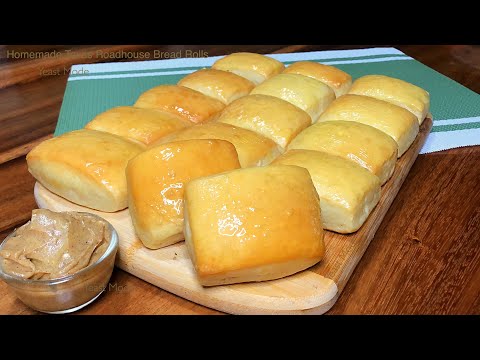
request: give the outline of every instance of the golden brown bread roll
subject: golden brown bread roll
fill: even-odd
[[[270,57],[254,53],[240,52],[238,53],[233,53],[222,58],[216,61],[212,66],[213,69],[228,71],[234,73],[247,79],[257,85],[269,78],[282,72],[285,68],[283,64],[279,61]]]
[[[271,165],[294,165],[306,168],[309,172],[320,199],[323,224],[325,229],[341,233],[351,233],[356,231],[360,228],[380,199],[380,183],[379,178],[352,161],[331,154],[310,150],[290,150],[275,160]]]
[[[387,102],[370,97],[351,94],[347,94],[333,101],[320,117],[318,122],[339,120],[359,122],[377,128],[390,136],[397,142],[398,148],[398,157],[404,154],[408,149],[415,139],[419,131],[419,126],[417,118],[412,113],[405,109]]]
[[[261,94],[274,96],[287,101],[305,111],[310,115],[312,123],[316,122],[320,115],[335,98],[334,92],[330,87],[319,81],[302,75],[294,74],[279,74],[262,83],[252,90],[251,94]]]
[[[337,98],[347,93],[352,84],[352,79],[349,74],[335,67],[314,62],[308,61],[300,61],[292,64],[285,69],[283,73],[297,74],[307,76],[322,82],[329,86],[334,91]]]
[[[395,164],[397,157],[397,144],[392,138],[379,130],[367,125],[361,123],[346,121],[329,121],[327,122],[319,122],[302,131],[288,146],[288,150],[299,149],[320,151],[345,158],[355,162],[378,176],[382,185],[390,178],[393,173]]]
[[[322,259],[324,255],[323,232],[319,200],[308,171],[302,167],[281,165],[236,170],[193,180],[186,185],[185,196],[185,238],[187,247],[201,284],[206,286],[275,279],[287,276],[308,268]]]
[[[368,75],[360,78],[355,81],[350,89],[349,93],[353,94],[369,96],[382,100],[407,109],[417,117],[419,124],[423,124],[422,123],[429,111],[430,103],[430,97],[428,92],[417,86],[402,80],[382,75]]]
[[[235,101],[224,109],[220,114],[216,121],[239,127],[256,132],[274,141],[284,149],[297,134],[311,124],[311,118],[306,112],[288,102],[273,96],[263,95],[248,95]]]
[[[219,139],[231,142],[235,147],[237,151],[240,163],[242,167],[259,166],[265,165],[269,163],[280,154],[282,150],[275,142],[252,131],[222,123],[216,122],[208,122],[210,123],[194,126],[169,135],[161,139],[152,145],[153,146],[174,141],[194,139]]]
[[[138,142],[144,145],[148,145],[162,137],[168,134],[193,125],[191,122],[186,120],[181,116],[160,110],[152,109],[137,108],[132,106],[120,106],[108,110],[98,115],[84,127],[87,129],[103,131],[127,138],[130,140]]]
[[[212,69],[201,69],[186,76],[179,81],[178,85],[190,88],[220,101],[225,104],[229,104],[233,101],[243,96],[248,95],[251,90],[255,87],[255,84],[248,80],[234,73],[230,72]]]
[[[236,150],[231,143],[221,140],[187,140],[164,144],[150,149],[131,159],[126,170],[128,189],[129,210],[137,235],[146,247],[156,249],[183,240],[183,199],[185,183],[195,178],[235,169],[240,167]]]
[[[175,114],[180,115],[193,123],[201,123],[210,120],[220,112],[225,106],[222,102],[218,100],[205,95],[197,91],[186,87],[175,85],[161,85],[148,90],[140,95],[134,106],[142,108],[150,108],[163,110]]]
[[[33,149],[27,156],[28,170],[42,185],[52,192],[64,198],[77,204],[109,213],[127,208],[127,190],[125,174],[125,169],[129,160],[144,150],[142,146],[116,135],[100,131],[83,129],[70,132],[43,142]]]

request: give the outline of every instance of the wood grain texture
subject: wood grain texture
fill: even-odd
[[[321,262],[307,270],[288,277],[276,280],[256,283],[248,283],[211,287],[202,287],[197,279],[184,242],[156,250],[151,250],[144,247],[135,233],[128,210],[112,213],[106,213],[93,210],[74,204],[50,192],[38,183],[35,186],[35,198],[40,208],[45,208],[55,211],[74,211],[89,212],[102,216],[114,226],[119,235],[119,248],[116,266],[146,281],[175,294],[208,307],[225,312],[235,314],[323,314],[331,308],[342,291],[373,237],[400,188],[426,139],[432,127],[432,119],[426,119],[423,123],[419,134],[409,150],[397,162],[393,176],[383,187],[380,201],[360,230],[355,233],[346,235],[326,231],[325,238],[326,255]]]
[[[480,314],[480,217],[480,184],[480,172],[477,165],[480,160],[479,146],[455,150],[463,156],[441,152],[419,157],[413,167],[393,206],[386,216],[365,256],[332,313],[337,314],[343,313],[352,314],[362,313],[407,314]]]
[[[28,172],[25,157],[22,157],[6,163],[0,167],[0,231],[4,231],[21,224],[27,221],[31,216],[31,210],[37,207],[32,194],[34,188],[35,180]]]
[[[327,314],[480,314],[480,262],[478,258],[480,226],[479,221],[480,193],[474,190],[480,188],[480,146],[455,149],[419,156],[367,250],[335,305]],[[14,85],[0,91],[0,146],[8,144],[8,148],[22,145],[53,132],[67,78],[55,77],[42,77],[28,84]],[[111,281],[127,290],[123,292],[108,291],[93,304],[82,310],[77,314],[218,314],[218,312],[201,306],[171,294],[116,268]],[[393,46],[474,91],[480,92],[480,46],[462,45],[381,45]],[[33,195],[34,180],[27,171],[23,156],[0,165],[0,221],[4,229],[0,231],[0,239],[31,217],[31,210],[36,207]],[[206,50],[213,56],[239,51],[274,52],[287,52],[290,48],[280,45],[195,45],[196,49]],[[0,314],[26,314],[34,313],[16,299],[4,283],[0,281]],[[307,51],[372,47],[376,45],[311,45],[295,47],[293,51]],[[156,48],[163,50],[168,48],[187,49],[193,46],[162,46]],[[43,51],[54,46],[27,46],[33,50]],[[4,126],[6,120],[11,126],[8,132]],[[51,98],[56,96],[56,102],[52,105]],[[419,219],[419,214],[429,215]],[[2,147],[0,154],[7,149]]]

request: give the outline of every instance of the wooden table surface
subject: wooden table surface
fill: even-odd
[[[328,314],[480,314],[480,147],[466,147],[419,156],[403,186],[341,296]],[[351,46],[285,45],[240,45],[128,46],[93,46],[45,45],[25,46],[0,45],[0,239],[30,218],[32,209],[36,208],[33,193],[34,178],[27,171],[25,155],[34,145],[51,136],[55,127],[65,87],[69,67],[75,63],[106,61],[94,56],[89,60],[84,54],[99,51],[154,51],[202,50],[211,56],[240,51],[271,53],[371,47],[366,45]],[[96,301],[77,314],[221,314],[216,311],[196,304],[164,291],[116,268],[110,282],[116,290],[107,291]],[[458,45],[412,46],[393,46],[434,69],[475,91],[480,93],[480,46]],[[4,282],[0,282],[0,314],[30,314],[35,313],[19,301]],[[12,51],[62,51],[70,48],[69,56],[44,59],[12,59]]]

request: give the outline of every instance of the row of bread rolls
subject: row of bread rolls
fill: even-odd
[[[237,53],[221,58],[209,69],[202,69],[186,76],[176,85],[160,85],[141,94],[134,106],[117,107],[98,115],[82,130],[73,131],[42,143],[26,156],[30,171],[38,181],[51,191],[75,203],[102,211],[118,211],[128,206],[137,235],[146,247],[156,249],[185,239],[201,284],[208,285],[275,279],[298,272],[320,261],[324,254],[323,228],[347,234],[358,230],[380,199],[381,186],[392,176],[396,160],[412,145],[429,106],[428,92],[404,81],[384,76],[365,76],[352,83],[351,76],[336,68],[312,62],[297,62],[286,68],[280,61],[259,54]]]

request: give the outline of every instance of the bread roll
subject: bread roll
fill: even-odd
[[[421,125],[429,111],[430,103],[430,97],[428,92],[417,86],[402,80],[382,75],[368,75],[360,78],[355,81],[348,93],[368,96],[392,103],[408,110],[416,116],[419,123]]]
[[[311,124],[311,117],[304,111],[286,101],[272,96],[264,95],[248,95],[235,101],[224,109],[220,114],[216,121],[239,127],[256,132],[274,141],[284,149],[297,134]]]
[[[312,123],[316,122],[320,115],[335,98],[334,92],[330,87],[319,81],[302,75],[294,74],[280,74],[264,82],[252,90],[251,94],[261,94],[274,96],[287,101],[305,111],[310,115]]]
[[[201,123],[210,120],[220,112],[225,106],[222,102],[218,100],[205,95],[197,91],[186,87],[175,85],[161,85],[148,90],[139,96],[134,106],[142,108],[148,108],[164,110],[173,114],[180,115],[193,123]]]
[[[98,115],[84,127],[87,129],[103,131],[127,138],[142,144],[147,145],[170,133],[194,125],[179,115],[163,111],[162,110],[137,108],[132,106],[120,106],[108,110]]]
[[[313,183],[320,198],[320,202],[324,229],[342,233],[351,233],[356,231],[360,228],[380,199],[380,183],[379,178],[352,161],[333,155],[317,151],[307,150],[290,150],[275,160],[271,165],[294,165],[306,168],[310,173]]]
[[[94,209],[106,212],[113,212],[127,208],[127,190],[125,174],[125,169],[129,160],[143,150],[142,146],[116,135],[100,131],[83,129],[70,132],[42,142],[27,155],[28,170],[42,185],[52,192],[74,203]]]
[[[219,139],[231,142],[235,147],[237,151],[241,167],[260,166],[268,164],[282,152],[275,142],[252,131],[222,123],[215,122],[211,122],[206,124],[190,127],[167,136],[161,139],[152,145],[153,146],[174,141],[194,139]]]
[[[234,73],[247,79],[257,85],[270,78],[271,77],[280,73],[285,69],[284,65],[279,61],[270,57],[254,53],[241,52],[237,53],[233,53],[222,58],[216,61],[212,66],[213,69],[226,71]]]
[[[203,69],[192,73],[181,79],[177,84],[200,92],[205,95],[209,96],[218,100],[225,104],[228,104],[237,99],[248,94],[256,86],[252,82],[240,76],[230,72],[212,69]]]
[[[242,169],[193,180],[186,185],[185,196],[185,241],[201,285],[207,286],[276,279],[290,275],[310,267],[322,259],[324,255],[323,232],[319,200],[307,169],[295,166],[269,166],[254,168]]]
[[[150,149],[138,155],[129,162],[126,170],[129,210],[136,233],[145,246],[152,249],[156,249],[183,240],[183,199],[185,183],[195,178],[235,169],[240,167],[236,150],[231,143],[221,140],[187,140],[165,144]]]
[[[285,69],[283,73],[297,74],[313,78],[326,84],[334,91],[337,98],[348,92],[352,84],[352,79],[349,74],[335,67],[314,62],[308,61],[300,61],[292,64]]]
[[[417,118],[412,113],[405,109],[387,102],[370,97],[350,94],[346,94],[333,102],[320,117],[317,122],[341,120],[359,122],[377,128],[390,136],[397,142],[398,148],[398,157],[404,154],[408,149],[415,139],[419,131],[419,126]]]
[[[302,131],[290,144],[287,149],[300,149],[320,151],[345,158],[355,162],[378,176],[382,185],[390,178],[393,173],[397,155],[397,144],[391,137],[380,131],[370,126],[355,122],[345,121],[329,121],[327,122],[320,122],[313,125]]]

